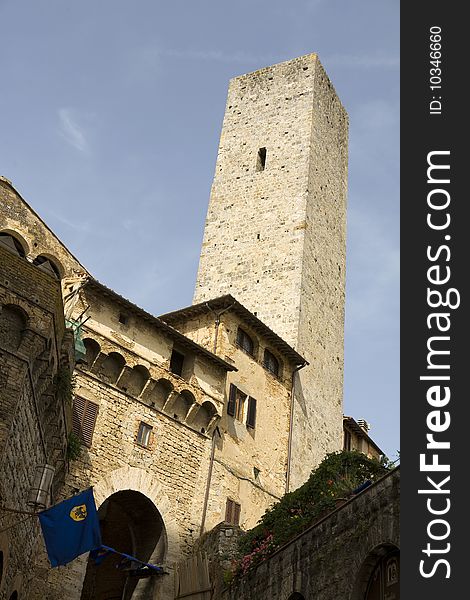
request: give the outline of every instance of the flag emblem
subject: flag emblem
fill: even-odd
[[[85,504],[84,504],[73,507],[70,513],[70,517],[75,521],[82,521],[86,519],[87,515],[87,509]]]

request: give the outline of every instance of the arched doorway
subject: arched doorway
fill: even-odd
[[[400,596],[399,581],[399,551],[391,552],[380,558],[373,571],[368,582],[365,598],[365,600],[399,600]]]
[[[162,517],[152,501],[143,494],[132,490],[124,490],[113,494],[105,500],[98,510],[103,544],[152,564],[161,564],[165,557],[167,543],[165,527]],[[128,572],[115,568],[122,558],[117,555],[111,554],[98,566],[89,558],[80,600],[135,600],[146,597],[153,588],[155,581],[153,577],[139,581]]]
[[[368,554],[361,567],[357,576],[351,597],[351,600],[400,600],[400,554],[399,550],[395,545],[389,544],[384,544],[378,546]]]

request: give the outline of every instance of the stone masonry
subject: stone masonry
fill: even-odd
[[[312,54],[232,79],[230,84],[205,229],[194,299],[195,303],[228,293],[233,295],[307,359],[309,365],[300,371],[296,383],[291,489],[300,485],[328,451],[340,450],[342,437],[342,410],[347,162],[348,117],[316,55]]]

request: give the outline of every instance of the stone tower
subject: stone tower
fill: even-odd
[[[312,54],[231,79],[206,223],[194,299],[195,303],[229,293],[233,295],[308,360],[309,365],[300,370],[295,378],[292,445],[288,481],[291,490],[301,484],[326,453],[342,448],[342,401],[343,371],[348,117],[317,56]]]

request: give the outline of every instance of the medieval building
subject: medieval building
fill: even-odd
[[[369,437],[365,425],[343,416],[342,402],[347,164],[347,116],[316,55],[309,55],[233,79],[230,84],[193,305],[156,317],[96,280],[38,216],[6,178],[0,178],[0,378],[0,600],[175,599],[175,564],[191,554],[200,536],[218,526],[252,528],[271,504],[304,482],[326,453],[341,449],[346,442],[373,456],[381,452]],[[110,558],[98,567],[85,554],[64,567],[50,569],[36,519],[30,515],[21,524],[19,511],[27,512],[35,484],[35,473],[46,465],[54,475],[46,506],[93,486],[104,544],[165,568],[165,576],[140,579],[116,568],[117,559]]]

